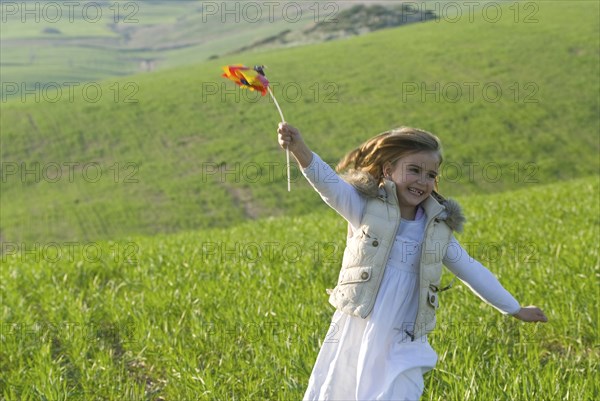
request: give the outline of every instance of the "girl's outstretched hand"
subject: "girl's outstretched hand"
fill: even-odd
[[[541,309],[535,306],[526,306],[528,307],[523,307],[515,314],[513,316],[518,319],[527,322],[547,322],[548,319]]]

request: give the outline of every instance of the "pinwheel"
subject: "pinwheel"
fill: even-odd
[[[285,119],[278,103],[269,85],[269,82],[264,73],[264,66],[256,66],[252,68],[242,65],[223,66],[224,73],[223,77],[231,80],[241,87],[254,91],[259,91],[264,96],[269,93],[275,104],[280,115],[282,123]],[[289,150],[286,148],[287,168],[287,174],[288,192],[291,191],[290,174],[290,163]]]

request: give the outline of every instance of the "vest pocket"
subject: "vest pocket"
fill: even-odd
[[[379,250],[380,244],[379,239],[372,234],[370,234],[363,229],[359,231],[352,237],[347,239],[347,243],[344,256],[350,261],[351,260],[357,261],[362,260],[366,257],[373,259]]]
[[[340,273],[337,286],[330,293],[330,303],[338,309],[351,315],[364,317],[361,314],[365,307],[364,303],[363,294],[365,290],[369,285],[367,282],[371,280],[372,272],[372,267],[368,266],[358,266],[343,269]]]
[[[358,266],[356,267],[350,267],[341,270],[338,282],[339,285],[357,283],[366,282],[370,280],[372,273],[372,266]]]

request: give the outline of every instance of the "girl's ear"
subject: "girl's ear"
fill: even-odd
[[[389,177],[390,177],[393,170],[393,168],[392,164],[388,161],[386,161],[383,165],[382,172],[384,177],[388,178]]]

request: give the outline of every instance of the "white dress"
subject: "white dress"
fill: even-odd
[[[335,311],[329,330],[324,340],[312,372],[304,400],[309,401],[342,400],[347,401],[396,400],[417,401],[424,390],[423,374],[435,367],[437,355],[428,342],[426,336],[412,342],[404,330],[415,321],[418,303],[418,277],[420,252],[417,252],[423,239],[426,220],[421,208],[414,221],[402,219],[386,267],[373,310],[366,319]],[[454,237],[444,260],[445,265],[477,294],[502,312],[512,314],[520,309],[519,303],[506,291],[489,271],[466,253]],[[350,185],[337,176],[334,171],[314,153],[311,165],[304,169],[304,175],[325,201],[349,222],[354,228],[358,228],[367,201]]]

